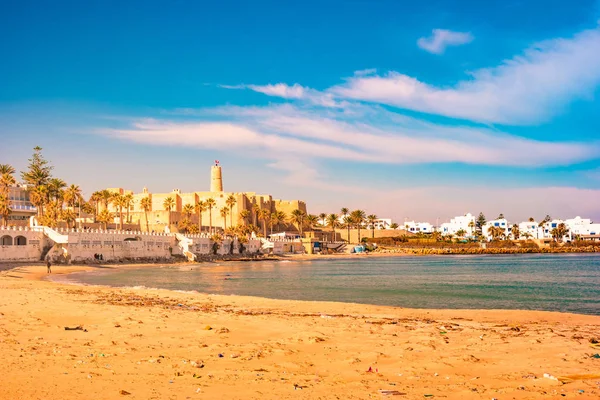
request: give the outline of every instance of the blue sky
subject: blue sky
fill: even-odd
[[[513,220],[550,215],[566,218],[579,215],[600,220],[600,10],[599,1],[456,1],[418,2],[389,1],[249,2],[135,1],[5,2],[0,5],[0,136],[0,161],[23,169],[34,145],[41,145],[59,177],[81,185],[87,194],[106,186],[160,192],[177,188],[187,191],[207,189],[209,165],[218,158],[224,167],[226,190],[272,193],[275,197],[306,199],[311,213],[334,212],[345,206],[396,219],[442,220],[462,213],[483,211],[491,217],[501,212]]]

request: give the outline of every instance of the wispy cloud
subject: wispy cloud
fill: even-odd
[[[380,108],[356,105],[354,112],[332,111],[327,108],[305,108],[287,104],[278,106],[260,107],[225,107],[199,110],[191,121],[181,121],[154,119],[134,120],[129,128],[104,130],[100,133],[138,142],[157,144],[215,149],[226,148],[239,151],[259,150],[259,154],[278,154],[315,159],[332,159],[385,164],[426,163],[442,163],[455,162],[484,165],[500,165],[530,167],[554,165],[566,165],[596,158],[600,152],[600,146],[596,144],[546,142],[527,139],[496,131],[467,127],[446,127],[399,115]]]
[[[448,46],[458,46],[470,43],[474,40],[473,34],[466,32],[459,32],[442,29],[434,29],[431,36],[418,39],[417,45],[424,50],[434,54],[443,54]]]
[[[504,62],[496,67],[472,72],[472,79],[460,82],[453,88],[438,87],[424,83],[415,78],[395,72],[384,75],[350,77],[345,84],[333,87],[328,91],[342,98],[381,103],[423,112],[482,122],[512,124],[533,124],[545,121],[557,114],[572,100],[591,96],[600,84],[600,27],[582,32],[569,39],[556,39],[536,44],[522,54]]]

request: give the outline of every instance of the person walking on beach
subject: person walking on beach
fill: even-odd
[[[51,273],[51,262],[49,258],[47,258],[47,273]]]

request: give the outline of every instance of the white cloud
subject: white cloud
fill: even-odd
[[[279,83],[277,84],[271,84],[262,86],[258,85],[247,85],[247,88],[267,95],[272,96],[280,97],[288,99],[299,99],[304,98],[307,92],[305,88],[298,84],[296,84],[289,86],[283,83]]]
[[[424,83],[415,78],[395,72],[382,76],[356,76],[349,78],[345,84],[333,87],[328,91],[341,98],[381,103],[423,112],[482,122],[513,124],[529,124],[542,122],[561,112],[568,103],[574,99],[590,97],[600,84],[600,28],[581,32],[571,39],[556,39],[537,44],[525,51],[523,55],[507,60],[497,67],[475,71],[472,75],[472,79],[460,82],[454,88],[438,87]]]
[[[450,46],[457,46],[467,44],[474,40],[473,34],[466,32],[458,32],[442,29],[434,29],[431,36],[418,39],[417,43],[420,48],[434,54],[441,54]]]
[[[356,106],[356,113],[337,112],[328,110],[306,110],[288,104],[261,108],[226,107],[200,110],[197,114],[199,120],[182,122],[150,119],[135,121],[130,128],[122,129],[104,130],[100,133],[145,143],[216,149],[226,148],[234,151],[261,150],[261,156],[278,154],[315,159],[332,159],[387,164],[458,162],[483,165],[499,165],[527,167],[565,165],[596,158],[600,152],[599,144],[557,143],[531,140],[489,130],[464,127],[444,127],[388,112],[376,107]]]

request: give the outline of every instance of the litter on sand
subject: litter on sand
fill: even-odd
[[[80,330],[86,332],[87,332],[87,329],[84,329],[83,326],[80,325],[76,327],[64,327],[64,330],[67,331],[71,331]]]
[[[379,393],[384,396],[402,396],[407,394],[405,393],[403,393],[396,390],[379,390]]]

